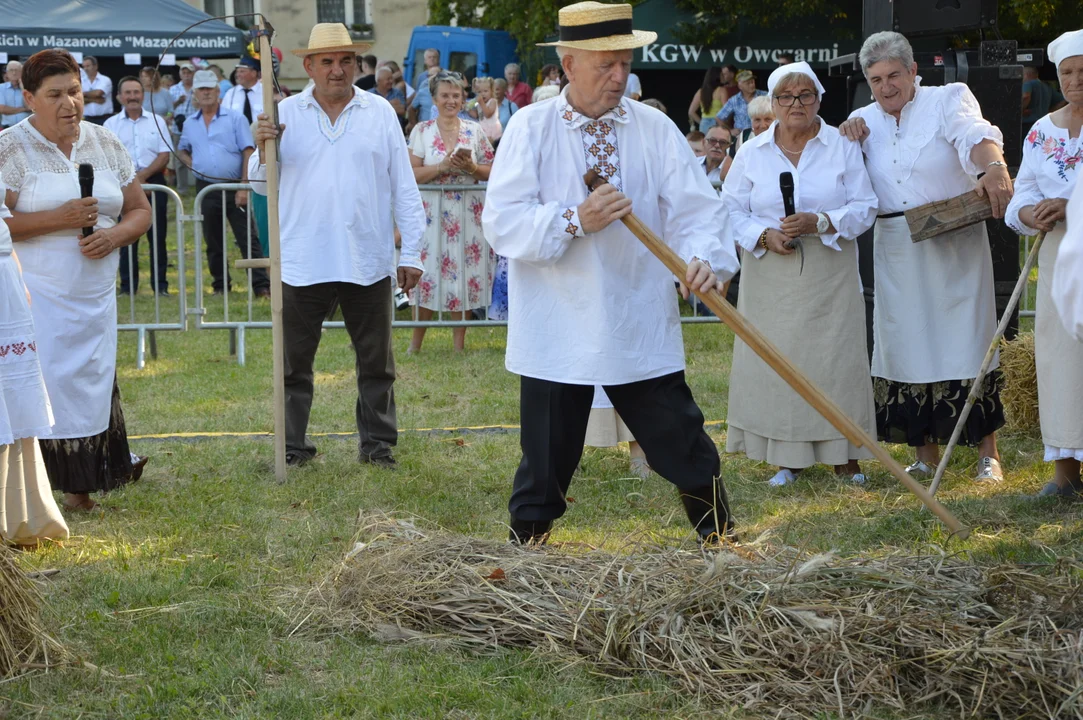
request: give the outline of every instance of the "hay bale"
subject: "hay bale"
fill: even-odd
[[[1040,429],[1035,354],[1034,333],[1019,333],[1012,342],[1002,340],[1000,351],[1000,369],[1003,375],[1003,384],[1001,395],[1008,427],[1019,432],[1033,433]]]
[[[47,667],[60,658],[62,653],[59,645],[44,629],[40,621],[41,599],[31,581],[25,577],[15,561],[14,553],[4,545],[0,544],[0,677],[6,677],[30,669]]]
[[[620,675],[645,672],[663,676],[710,701],[794,718],[829,712],[858,717],[874,707],[910,710],[919,705],[969,717],[1053,718],[1083,717],[1083,625],[1073,599],[1083,584],[1079,566],[1057,565],[1044,574],[1013,566],[982,568],[945,555],[842,559],[829,555],[805,556],[795,550],[701,553],[659,548],[624,556],[598,551],[568,554],[552,548],[531,549],[428,530],[383,516],[366,516],[356,546],[340,569],[310,596],[338,627],[396,639],[428,639],[435,636],[472,648],[515,647],[548,651],[561,659],[591,663],[601,673]]]

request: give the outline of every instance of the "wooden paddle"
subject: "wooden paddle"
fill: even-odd
[[[789,360],[757,329],[725,301],[715,287],[707,291],[695,293],[715,314],[786,382],[855,446],[865,447],[937,516],[953,534],[965,539],[970,532],[949,511],[929,494],[924,487],[910,476],[881,446],[853,421]],[[674,275],[683,280],[687,274],[687,265],[679,256],[631,212],[620,220]],[[591,169],[584,178],[588,188],[593,191],[607,182]]]
[[[913,242],[917,243],[957,229],[982,222],[993,217],[992,209],[988,196],[979,196],[973,190],[956,197],[920,206],[904,212]]]

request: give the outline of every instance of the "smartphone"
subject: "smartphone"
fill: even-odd
[[[470,158],[472,154],[470,147],[460,146],[453,153],[461,160],[465,160]]]

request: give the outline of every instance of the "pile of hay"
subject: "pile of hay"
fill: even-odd
[[[708,701],[796,718],[837,711],[843,718],[875,708],[946,709],[960,716],[1016,718],[1083,718],[1083,617],[1077,608],[1083,568],[1063,562],[1042,570],[1009,566],[982,568],[948,556],[891,556],[874,559],[842,559],[828,555],[806,556],[792,549],[769,553],[742,549],[707,553],[658,548],[625,556],[596,551],[568,554],[554,548],[528,549],[430,530],[380,515],[363,516],[360,536],[344,565],[309,597],[339,629],[366,632],[385,638],[430,640],[435,636],[474,648],[509,647],[539,649],[566,660],[587,661],[600,672],[618,676],[646,672],[665,676]]]
[[[18,567],[12,551],[0,543],[0,677],[6,677],[30,669],[48,667],[62,655],[61,648],[42,627],[40,619],[41,600],[35,588]]]
[[[1003,385],[1001,397],[1005,412],[1005,417],[1008,427],[1014,430],[1030,433],[1040,430],[1034,337],[1032,332],[1020,333],[1011,343],[1002,340],[1000,352],[1000,369],[1003,374]]]

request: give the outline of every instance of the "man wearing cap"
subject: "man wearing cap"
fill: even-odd
[[[278,107],[281,124],[279,207],[283,301],[287,465],[300,466],[316,455],[316,447],[306,436],[313,395],[313,365],[327,313],[337,300],[355,351],[358,392],[356,419],[359,435],[359,461],[390,469],[396,465],[391,453],[398,436],[394,391],[395,369],[391,345],[392,279],[405,291],[414,287],[422,274],[421,242],[426,220],[397,113],[382,96],[357,89],[352,83],[357,55],[369,46],[354,43],[347,28],[339,23],[320,23],[313,28],[307,48],[292,51],[302,58],[312,86],[283,100]],[[255,192],[266,193],[264,154],[259,151],[248,161]],[[260,115],[255,137],[261,149],[280,132],[265,115]],[[396,225],[401,235],[401,255],[396,269],[394,235]]]
[[[236,84],[226,92],[222,99],[223,108],[241,114],[250,125],[259,114],[263,113],[263,94],[258,61],[250,57],[243,57],[236,67]]]
[[[31,114],[26,111],[21,82],[22,64],[17,61],[10,61],[6,67],[5,74],[6,82],[0,85],[0,114],[2,114],[2,129],[6,129],[17,124]]]
[[[197,111],[186,120],[177,149],[179,158],[195,172],[198,191],[213,183],[230,183],[247,182],[248,160],[254,147],[249,123],[239,114],[221,107],[217,77],[210,70],[200,70],[194,74],[193,90]],[[212,191],[205,196],[202,203],[203,232],[209,268],[214,280],[213,289],[216,294],[224,292],[231,284],[228,269],[222,266],[225,249],[221,217],[224,213],[228,219],[237,244],[245,258],[262,258],[257,234],[244,208],[244,191]],[[252,285],[256,296],[269,297],[269,280],[265,269],[252,271]]]
[[[684,377],[685,361],[678,308],[670,273],[618,220],[632,211],[689,263],[686,284],[699,291],[718,286],[739,267],[722,205],[677,126],[660,112],[623,97],[634,49],[655,41],[656,33],[633,30],[631,5],[580,2],[561,9],[557,51],[569,83],[559,98],[520,109],[509,121],[488,185],[483,223],[487,240],[497,253],[509,259],[509,320],[506,367],[521,377],[521,459],[510,500],[511,540],[522,543],[544,540],[552,523],[566,511],[565,495],[581,454],[595,386],[600,384],[645,452],[651,468],[678,487],[687,514],[701,540],[733,536],[733,524],[720,474],[720,459]],[[582,178],[590,168],[609,181],[589,195]]]
[[[767,95],[766,91],[756,90],[756,77],[750,70],[742,70],[736,76],[739,91],[728,99],[716,116],[717,122],[725,127],[742,131],[751,128],[752,124],[748,111],[748,105],[755,97]]]
[[[170,92],[173,102],[173,123],[175,131],[173,135],[174,146],[179,140],[185,119],[196,111],[193,89],[194,66],[189,61],[181,64],[179,69],[181,82],[172,86]],[[178,191],[185,192],[194,182],[191,177],[191,171],[178,162],[172,157],[169,163],[176,174],[176,186]]]

